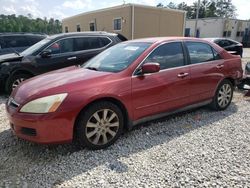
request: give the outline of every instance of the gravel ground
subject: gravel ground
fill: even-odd
[[[198,109],[144,124],[125,134],[112,146],[105,150],[91,151],[85,149],[79,150],[72,144],[55,146],[43,146],[27,142],[17,138],[11,134],[5,113],[4,104],[6,98],[0,96],[0,187],[121,187],[236,187],[250,187],[250,99],[243,98],[243,94],[236,91],[232,103],[227,110],[219,112],[212,111],[204,107]]]

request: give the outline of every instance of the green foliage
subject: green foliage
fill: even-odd
[[[59,20],[55,20],[51,17],[48,21],[47,18],[42,19],[40,18],[32,19],[31,15],[28,15],[28,17],[20,15],[18,16],[14,15],[16,14],[10,15],[5,15],[1,14],[0,17],[0,32],[35,32],[39,33],[52,34],[61,33],[62,31],[62,25],[60,21]]]
[[[236,16],[236,7],[232,4],[232,0],[201,0],[200,5],[199,14],[199,18],[214,17],[233,18],[237,17]],[[175,2],[170,2],[165,6],[161,3],[158,4],[157,7],[161,7],[175,9],[183,10],[187,12],[187,18],[192,19],[194,19],[196,16],[196,10],[198,2],[199,1],[197,1],[192,4],[194,5],[189,6],[184,2],[177,4],[173,3]]]

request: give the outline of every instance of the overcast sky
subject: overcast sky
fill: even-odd
[[[10,14],[23,15],[28,16],[26,15],[30,13],[34,18],[39,17],[44,18],[42,17],[61,19],[70,16],[78,14],[84,12],[113,6],[120,5],[124,3],[134,3],[146,5],[156,6],[160,2],[164,4],[164,5],[168,4],[171,0],[0,0],[0,14]],[[233,4],[236,6],[237,10],[238,17],[236,18],[243,19],[250,19],[250,13],[249,15],[250,7],[250,0],[232,0]],[[189,5],[195,1],[193,0],[173,0],[171,1],[176,3],[185,2]]]

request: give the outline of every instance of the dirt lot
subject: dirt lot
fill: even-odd
[[[124,134],[114,145],[107,149],[98,151],[79,150],[71,144],[50,147],[38,145],[21,140],[12,135],[8,123],[5,113],[4,104],[7,98],[0,96],[0,187],[250,187],[250,100],[243,97],[243,93],[236,91],[231,105],[227,110],[219,112],[212,111],[205,107],[191,111],[144,124],[129,132]],[[250,61],[250,49],[244,49],[243,62]]]

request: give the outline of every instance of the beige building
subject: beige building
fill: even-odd
[[[73,16],[62,20],[63,32],[90,31],[103,31],[119,33],[129,39],[141,38],[146,37],[171,36],[183,36],[185,28],[185,12],[183,11],[141,5],[133,4],[124,4],[124,5],[88,12]]]

